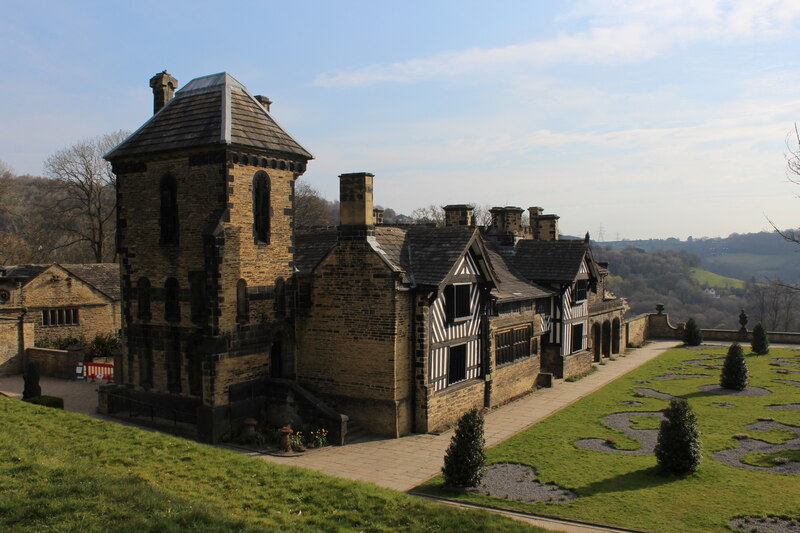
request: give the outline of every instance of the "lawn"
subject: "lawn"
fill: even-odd
[[[0,396],[0,532],[92,532],[123,531],[148,532],[379,531],[543,531],[485,512],[460,511],[367,484],[352,482],[290,467],[284,467],[182,439],[41,406],[32,405]]]
[[[745,284],[742,280],[720,275],[697,267],[691,267],[690,270],[692,275],[698,283],[705,287],[722,288],[735,288],[739,289],[744,288]]]
[[[800,475],[748,470],[727,465],[713,458],[712,452],[739,446],[734,436],[746,433],[752,438],[778,444],[794,437],[794,432],[776,428],[766,431],[748,430],[744,427],[766,417],[787,425],[800,426],[800,411],[767,409],[767,405],[800,403],[800,387],[776,382],[788,377],[775,372],[780,368],[800,371],[800,356],[795,367],[777,367],[772,357],[796,358],[800,353],[792,349],[774,349],[766,356],[747,355],[752,384],[770,390],[772,394],[758,397],[724,396],[699,391],[699,385],[718,384],[719,370],[693,365],[686,361],[707,360],[699,354],[725,355],[725,348],[704,347],[699,349],[675,348],[538,424],[487,451],[489,463],[519,463],[536,468],[539,480],[572,490],[579,497],[568,503],[522,503],[494,497],[458,493],[444,489],[440,476],[417,490],[472,502],[548,515],[655,532],[728,531],[728,519],[741,516],[768,514],[800,518]],[[624,455],[578,447],[574,441],[588,438],[615,439],[614,448],[637,449],[640,443],[603,423],[603,418],[616,412],[657,411],[669,405],[667,400],[641,396],[635,388],[648,388],[686,398],[697,415],[704,452],[700,471],[685,478],[664,475],[658,470],[654,455]],[[703,374],[709,377],[654,380],[670,372],[681,374]],[[774,457],[753,454],[744,460],[752,464],[768,465]],[[635,429],[650,429],[656,426],[654,417],[646,416],[638,420]],[[798,459],[796,454],[784,452],[780,456]],[[630,401],[642,402],[638,405],[622,404]]]

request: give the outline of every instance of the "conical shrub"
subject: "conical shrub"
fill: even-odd
[[[685,345],[692,346],[699,346],[703,342],[702,333],[694,318],[689,318],[686,323],[683,334],[683,341]]]
[[[760,322],[753,327],[751,347],[752,352],[761,355],[767,354],[769,351],[769,343],[766,330]]]
[[[682,476],[698,470],[702,457],[702,448],[695,415],[686,400],[682,398],[675,398],[670,401],[670,407],[664,411],[666,419],[661,422],[655,453],[659,465],[662,471]]]
[[[446,453],[442,470],[447,485],[458,487],[474,487],[479,483],[484,473],[486,460],[484,434],[484,418],[475,408],[466,413],[459,419],[456,429]]]
[[[720,380],[720,384],[723,388],[743,391],[747,386],[749,378],[748,370],[742,348],[738,343],[734,343],[729,348],[721,373]]]

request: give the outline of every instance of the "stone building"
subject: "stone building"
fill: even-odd
[[[581,373],[591,362],[587,301],[602,279],[585,242],[558,240],[557,217],[536,212],[535,224],[522,226],[519,208],[495,208],[491,227],[476,228],[471,206],[457,203],[446,208],[445,227],[381,225],[382,212],[373,205],[373,175],[361,172],[340,175],[340,223],[336,228],[295,234],[293,220],[294,185],[312,156],[275,122],[267,98],[254,95],[226,72],[196,79],[177,91],[178,81],[164,71],[150,79],[154,94],[154,116],[106,156],[118,177],[118,251],[121,258],[125,355],[121,363],[122,387],[104,390],[101,402],[110,412],[134,401],[165,417],[193,424],[200,439],[216,441],[246,418],[265,412],[279,423],[324,413],[385,436],[444,430],[469,408],[495,406],[527,392],[552,378]],[[566,278],[552,279],[527,270],[528,243],[579,251],[562,270]],[[584,327],[577,350],[568,336],[575,333],[574,302],[579,301]]]
[[[89,341],[99,334],[116,334],[121,328],[121,299],[118,264],[81,264],[19,265],[0,268],[0,316],[3,320],[8,338],[4,344],[6,348],[17,343],[20,349],[7,349],[5,357],[0,357],[0,372],[13,373],[21,371],[22,351],[28,347],[57,339],[84,338]],[[15,321],[28,325],[16,327],[10,324]],[[18,334],[14,331],[24,332],[27,326],[30,332]]]

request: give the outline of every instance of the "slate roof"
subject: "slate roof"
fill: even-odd
[[[306,273],[311,272],[316,265],[321,261],[328,252],[337,242],[337,229],[327,229],[307,232],[297,232],[295,236],[294,247],[294,264],[298,271],[302,273]]]
[[[446,277],[458,259],[462,255],[475,234],[475,230],[459,226],[443,227],[411,226],[407,231],[403,250],[400,257],[400,265],[407,273],[414,284],[421,285],[438,286]]]
[[[93,264],[69,264],[61,265],[63,268],[78,278],[91,285],[115,301],[121,300],[121,287],[120,268],[118,264],[114,263],[97,263]]]
[[[228,73],[223,72],[194,79],[176,93],[173,99],[141,127],[106,155],[107,159],[210,145],[235,145],[307,160],[314,157],[287,133],[245,87]]]
[[[515,246],[515,251],[512,261],[517,270],[529,280],[537,282],[569,282],[574,280],[578,274],[581,263],[589,248],[589,244],[582,240],[537,241],[533,240],[521,240]]]
[[[487,256],[490,267],[493,271],[496,283],[491,292],[492,296],[499,302],[507,302],[519,300],[528,300],[551,296],[553,292],[525,279],[510,262],[512,258],[503,256],[490,241],[487,245]]]
[[[113,300],[121,300],[121,282],[119,265],[115,263],[96,263],[92,264],[69,264],[59,265],[73,275],[101,292]],[[6,271],[4,278],[16,278],[26,285],[53,264],[38,264],[36,265],[16,265],[4,267]]]

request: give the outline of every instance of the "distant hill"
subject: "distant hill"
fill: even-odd
[[[745,289],[745,282],[742,280],[724,276],[696,267],[690,267],[690,271],[695,280],[703,287],[718,288],[730,288]]]
[[[682,251],[697,256],[701,262],[698,266],[713,273],[741,280],[755,279],[756,281],[780,279],[790,283],[800,282],[800,247],[785,240],[775,232],[759,232],[761,233],[733,234],[725,238],[707,238],[680,240],[675,238],[639,240],[628,240],[596,243],[600,246],[620,250],[631,247],[647,252],[662,250]]]

